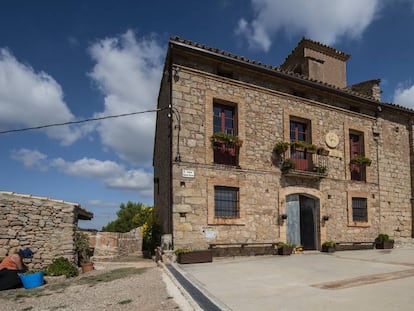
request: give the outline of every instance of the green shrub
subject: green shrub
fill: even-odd
[[[57,276],[64,275],[67,277],[73,277],[78,276],[79,272],[76,266],[70,262],[67,258],[61,257],[58,258],[53,260],[51,265],[47,267],[45,271],[45,275],[52,276]]]
[[[174,254],[177,255],[181,253],[186,253],[191,251],[190,249],[184,248],[179,248],[175,250],[174,249]]]
[[[336,243],[334,241],[330,240],[325,242],[321,245],[324,247],[335,247],[336,245]]]
[[[389,238],[389,236],[390,235],[386,234],[380,233],[382,234],[379,234],[375,240],[377,242],[394,242],[394,240]]]
[[[292,248],[292,249],[296,248],[296,244],[290,243],[279,242],[277,245],[278,250],[279,249],[284,248]]]

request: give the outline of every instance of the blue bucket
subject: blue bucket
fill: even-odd
[[[39,272],[28,274],[19,274],[19,276],[23,284],[24,288],[28,289],[31,288],[39,287],[39,286],[43,285],[44,281],[44,273],[43,271],[39,271]]]

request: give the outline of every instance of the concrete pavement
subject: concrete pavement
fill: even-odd
[[[377,250],[343,251],[331,254],[316,252],[306,252],[289,256],[267,256],[224,258],[214,258],[213,263],[185,265],[174,264],[175,268],[187,279],[218,306],[223,310],[333,310],[337,311],[346,310],[382,311],[399,310],[414,310],[414,247],[404,247],[391,250]]]

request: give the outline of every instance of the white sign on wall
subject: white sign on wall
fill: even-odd
[[[190,178],[194,178],[195,176],[195,174],[194,170],[190,170],[184,169],[182,171],[182,177]]]

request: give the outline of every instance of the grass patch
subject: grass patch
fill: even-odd
[[[86,284],[92,287],[99,283],[110,282],[119,279],[131,276],[131,275],[140,274],[144,273],[147,269],[148,268],[119,268],[121,269],[116,269],[102,274],[91,276],[83,277],[76,280],[75,283],[80,285],[84,285]]]
[[[30,289],[21,288],[12,290],[0,291],[0,299],[15,300],[22,300],[26,298],[39,297],[52,295],[55,293],[62,293],[67,287],[75,285],[88,285],[92,287],[100,283],[104,283],[109,282],[145,272],[149,268],[121,268],[104,272],[96,275],[75,277],[66,279],[60,283],[51,284],[47,284],[43,286]]]

